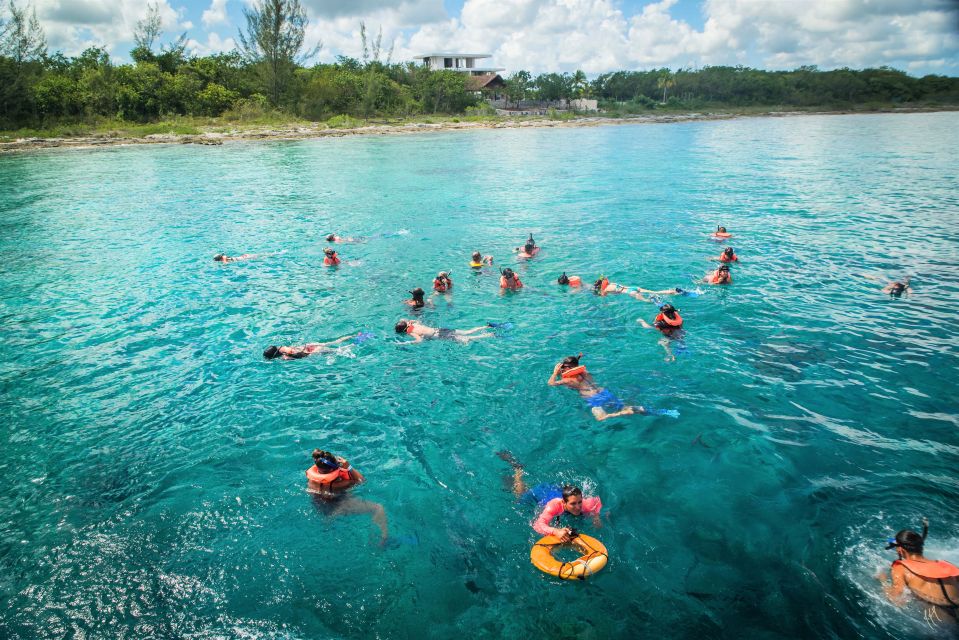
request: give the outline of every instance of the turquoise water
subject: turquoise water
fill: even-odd
[[[959,403],[955,400],[959,342],[959,113],[751,119],[652,126],[487,131],[395,137],[38,153],[0,158],[0,386],[0,481],[0,636],[13,638],[114,637],[400,638],[497,637],[890,638],[943,635],[915,603],[900,611],[885,602],[873,575],[893,558],[881,549],[886,536],[931,518],[930,553],[959,562]],[[604,499],[604,523],[594,534],[611,550],[610,566],[588,583],[561,583],[529,564],[534,508],[513,501],[500,449],[510,449],[526,466],[530,483],[576,481]],[[720,246],[705,237],[718,223],[729,227],[739,257],[732,286],[674,300],[686,320],[688,353],[668,363],[656,335],[635,323],[657,313],[650,303],[567,291],[554,283],[560,271],[651,288],[694,287]],[[385,505],[395,543],[384,549],[368,516],[326,518],[306,494],[304,473],[314,446],[344,454],[370,481],[353,493]],[[440,269],[453,269],[454,294],[420,316],[430,326],[468,328],[494,319],[516,325],[500,338],[469,344],[408,344],[391,332],[408,288],[428,285]],[[545,385],[555,361],[579,351],[597,380],[631,402],[681,410],[680,419],[635,417],[597,423],[574,392]],[[270,363],[260,356],[266,346],[331,339],[364,328],[378,338],[328,356]],[[469,272],[465,264],[475,248],[516,269],[528,287],[500,296],[495,274]],[[343,267],[321,268],[324,235],[374,236],[364,244],[342,245]],[[914,297],[892,300],[862,274],[882,279],[913,275]],[[526,265],[509,254],[532,231],[544,250]],[[243,263],[214,265],[216,253],[282,253]]]

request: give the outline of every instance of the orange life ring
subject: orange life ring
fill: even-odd
[[[674,312],[674,317],[675,318],[671,319],[662,313],[658,314],[654,320],[654,323],[660,322],[664,322],[672,328],[677,328],[681,327],[683,322],[682,318],[678,312]]]
[[[582,282],[580,276],[569,276],[568,278],[569,282],[569,286],[577,287],[581,286]]]
[[[554,557],[553,552],[556,547],[562,545],[559,538],[552,536],[545,536],[535,543],[530,553],[531,563],[537,568],[545,573],[567,580],[573,579],[584,580],[588,577],[597,573],[605,567],[608,561],[608,553],[606,548],[599,540],[584,534],[579,534],[569,542],[585,554],[570,562],[564,562]]]
[[[343,478],[345,472],[345,477],[349,478],[349,472],[341,468],[340,468],[328,473],[321,473],[316,465],[314,465],[308,469],[307,468],[306,474],[309,481],[322,484],[328,484],[338,479]]]
[[[576,377],[587,373],[586,366],[580,365],[569,369],[561,374],[561,378],[566,379]]]

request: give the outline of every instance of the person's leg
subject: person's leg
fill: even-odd
[[[472,341],[496,337],[496,335],[492,333],[488,333],[484,334],[465,336],[461,336],[462,344],[467,344]]]
[[[388,534],[387,521],[385,510],[381,504],[353,497],[349,497],[336,505],[336,507],[330,515],[333,516],[370,514],[374,523],[380,529],[381,535],[381,543],[386,541]]]
[[[666,354],[665,361],[670,362],[676,360],[675,356],[672,352],[670,344],[670,339],[664,336],[659,342],[663,347]]]
[[[490,329],[488,324],[483,326],[477,327],[465,330],[457,330],[457,334],[461,336],[468,336],[481,331]]]

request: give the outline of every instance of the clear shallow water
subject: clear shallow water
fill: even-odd
[[[891,560],[882,540],[926,515],[932,520],[930,552],[959,562],[959,406],[955,398],[959,344],[959,161],[959,113],[771,119],[558,130],[525,130],[198,147],[126,148],[0,157],[0,416],[0,637],[447,637],[467,631],[480,637],[910,637],[950,633],[927,623],[916,605],[901,612],[885,604],[873,575]],[[604,498],[604,527],[594,534],[610,548],[611,563],[594,581],[572,584],[545,577],[529,564],[532,509],[513,501],[497,451],[506,447],[525,463],[531,483],[575,480]],[[574,294],[554,284],[560,271],[653,288],[694,285],[720,247],[704,237],[718,223],[730,228],[740,258],[732,287],[674,301],[686,319],[688,355],[666,363],[656,335],[634,321],[655,316],[655,307],[626,298]],[[354,493],[384,505],[400,547],[380,550],[369,518],[325,518],[305,491],[304,472],[316,445],[347,456],[370,480]],[[471,344],[403,344],[391,334],[406,291],[452,268],[454,297],[421,315],[431,326],[470,327],[497,319],[516,324],[504,338]],[[554,362],[580,350],[597,379],[630,401],[681,410],[680,420],[636,417],[596,423],[575,393],[545,385]],[[260,355],[265,346],[331,339],[364,328],[379,338],[329,358],[267,363]],[[517,269],[528,288],[515,295],[499,296],[495,275],[467,272],[468,254],[476,248]],[[323,237],[329,233],[388,236],[341,248],[347,264],[335,271],[321,268]],[[914,298],[891,301],[877,283],[852,274],[913,278]],[[519,266],[508,254],[531,230],[544,248],[537,260]],[[213,253],[281,252],[278,256],[227,266],[212,263]]]

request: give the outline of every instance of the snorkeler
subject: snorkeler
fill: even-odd
[[[332,233],[326,236],[326,241],[332,243],[359,243],[364,242],[364,238],[345,237],[341,237]]]
[[[876,576],[885,586],[886,596],[895,604],[901,604],[904,591],[906,587],[918,598],[955,619],[959,616],[959,567],[943,560],[929,560],[923,556],[924,543],[928,533],[928,521],[923,519],[923,534],[910,530],[900,530],[894,538],[889,539],[886,549],[896,549],[898,557],[891,565],[891,584],[886,583],[884,572]]]
[[[664,335],[660,342],[666,353],[666,361],[675,361],[675,356],[672,352],[670,345],[671,340],[681,338],[683,333],[683,320],[678,311],[670,304],[665,304],[660,307],[660,313],[656,316],[652,325],[649,324],[641,318],[637,320],[644,328],[651,329],[657,329]]]
[[[593,290],[597,295],[602,296],[617,294],[627,294],[638,300],[647,302],[651,301],[642,295],[644,293],[658,295],[669,295],[684,294],[689,293],[678,287],[666,290],[651,290],[636,286],[632,287],[610,282],[605,275],[601,275],[597,281],[593,283]]]
[[[738,262],[739,260],[732,247],[726,247],[718,259],[721,262],[725,263]]]
[[[509,268],[501,269],[500,288],[504,290],[517,290],[523,287],[523,284],[518,276]]]
[[[448,274],[452,272],[440,271],[433,282],[433,290],[438,293],[445,293],[450,292],[453,287],[453,282]]]
[[[890,296],[898,298],[904,294],[908,296],[913,292],[912,288],[910,286],[910,280],[908,277],[903,280],[893,282],[885,286],[882,291]]]
[[[243,254],[239,256],[230,257],[224,254],[218,254],[213,257],[213,261],[224,263],[229,263],[248,260],[258,258],[257,254]]]
[[[566,515],[578,517],[585,515],[592,516],[593,525],[598,528],[602,526],[600,515],[602,504],[600,497],[584,497],[581,488],[571,485],[539,485],[531,489],[527,488],[523,479],[524,472],[522,464],[518,463],[509,451],[501,451],[496,454],[513,467],[513,493],[520,499],[528,499],[543,507],[542,511],[532,524],[534,530],[544,536],[551,535],[559,538],[564,543],[569,541],[573,535],[573,529],[568,527],[556,528],[551,526],[552,520]]]
[[[571,287],[580,287],[582,284],[582,279],[578,276],[567,276],[565,270],[557,280],[558,284],[563,285],[567,285]]]
[[[417,287],[409,292],[412,298],[404,301],[404,304],[411,306],[415,310],[421,309],[428,305],[433,306],[432,301],[425,300],[425,291],[421,288]]]
[[[713,272],[704,277],[703,282],[704,282],[714,285],[722,285],[731,284],[732,280],[729,265],[727,264],[722,264]]]
[[[385,511],[381,504],[360,499],[344,493],[351,488],[365,482],[365,477],[351,466],[346,460],[327,451],[315,449],[312,454],[314,465],[307,470],[308,490],[314,495],[317,505],[329,516],[370,514],[374,523],[381,531],[381,544],[385,544],[388,538],[387,521]]]
[[[722,239],[731,238],[732,234],[728,233],[724,226],[718,226],[716,232],[713,233],[711,237],[715,239]]]
[[[340,265],[341,261],[339,256],[335,250],[331,248],[327,248],[323,250],[325,256],[323,262],[324,266],[335,266]]]
[[[480,269],[485,266],[491,266],[493,263],[493,256],[489,255],[484,256],[478,251],[473,252],[469,266],[474,269]]]
[[[518,257],[523,258],[531,258],[537,254],[541,249],[536,244],[533,238],[532,234],[530,234],[523,247],[518,247],[513,250],[518,253]]]
[[[595,382],[584,366],[579,363],[580,356],[568,356],[555,366],[547,384],[551,386],[566,386],[577,391],[589,407],[594,418],[599,421],[620,416],[647,413],[646,409],[641,406],[627,406],[607,389],[599,387]]]
[[[333,341],[321,343],[310,343],[300,346],[280,346],[272,345],[262,352],[265,359],[271,360],[277,358],[281,358],[285,360],[294,359],[301,359],[319,353],[327,353],[336,350],[331,348],[352,339],[355,340],[360,334],[351,334]]]
[[[450,340],[463,344],[467,344],[472,341],[482,339],[495,337],[494,333],[489,332],[490,326],[486,325],[466,330],[458,330],[443,328],[434,328],[426,326],[412,320],[403,319],[397,322],[394,328],[397,334],[406,334],[413,338],[415,343],[419,343],[425,340],[439,339]],[[483,331],[487,333],[478,333]]]

